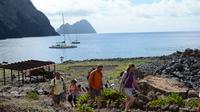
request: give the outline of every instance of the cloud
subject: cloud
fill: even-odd
[[[175,30],[185,30],[182,28],[189,29],[200,29],[200,22],[198,22],[200,14],[200,0],[151,0],[151,2],[145,2],[137,4],[131,1],[138,1],[136,0],[32,0],[32,1],[36,7],[47,15],[50,20],[52,25],[56,28],[60,25],[61,21],[61,12],[65,13],[66,21],[72,24],[73,23],[83,18],[89,20],[96,29],[100,32],[117,32],[122,31],[120,32],[127,31],[125,32],[134,31],[145,31],[149,29],[154,30],[158,30],[162,28],[168,30],[172,29]],[[151,28],[152,26],[156,26],[156,29]]]
[[[61,12],[66,13],[70,13],[66,15],[68,15],[72,14],[72,16],[75,15],[80,16],[78,15],[82,16],[81,12],[82,13],[84,14],[82,15],[89,15],[89,13],[94,13],[92,12],[96,10],[96,7],[93,6],[93,3],[92,3],[87,0],[86,1],[85,3],[85,0],[32,0],[33,4],[40,10],[43,12],[51,15],[61,13]]]
[[[134,11],[138,16],[145,17],[158,17],[162,16],[166,17],[189,16],[199,16],[200,14],[200,1],[198,0],[184,0],[180,1],[174,0],[161,0],[161,1],[156,3],[150,4],[145,4],[134,7]]]

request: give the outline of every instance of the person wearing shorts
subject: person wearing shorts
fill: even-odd
[[[135,66],[134,64],[130,64],[125,72],[124,72],[120,82],[120,90],[126,97],[127,95],[127,98],[125,106],[125,111],[129,111],[128,110],[132,105],[135,99],[133,94],[137,88],[138,90],[139,88],[137,82],[134,77]]]
[[[71,84],[69,88],[69,91],[70,93],[68,97],[68,102],[72,105],[70,106],[75,107],[76,106],[78,93],[79,91],[78,92],[77,80],[75,79],[74,78],[71,82]]]
[[[51,89],[51,90],[49,94],[49,96],[52,95],[52,98],[55,106],[56,104],[56,106],[60,105],[61,102],[65,102],[66,100],[66,89],[64,79],[65,78],[61,77],[59,72],[55,72],[55,74],[54,72],[55,78],[51,80],[51,85],[50,83]]]
[[[103,83],[102,80],[103,76],[102,71],[103,67],[102,65],[98,65],[96,69],[94,71],[93,70],[89,76],[89,81],[88,79],[89,83],[89,89],[92,100],[95,101],[96,99],[97,103],[97,108],[100,108],[101,106],[101,100],[100,98],[103,87]]]

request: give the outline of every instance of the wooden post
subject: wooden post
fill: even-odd
[[[37,84],[39,81],[39,76],[38,78],[39,74],[38,73],[36,77],[37,79]]]
[[[45,83],[45,75],[47,75],[43,73],[43,80]]]
[[[50,66],[48,66],[48,72],[50,72]]]
[[[18,82],[20,82],[20,72],[18,70]]]
[[[29,74],[30,79],[29,83],[31,83],[31,71],[30,69]]]
[[[3,69],[4,82],[4,85],[6,85],[6,78],[5,73],[5,69]]]
[[[56,65],[54,63],[54,73],[56,70]]]
[[[24,73],[25,72],[21,71],[22,75],[22,84],[24,84]]]
[[[24,79],[26,79],[26,72],[28,71],[25,71],[24,74]]]
[[[13,82],[13,72],[11,68],[11,82]]]

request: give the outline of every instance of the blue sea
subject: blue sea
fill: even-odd
[[[0,40],[0,62],[5,61],[10,62],[8,63],[33,59],[36,60],[45,60],[43,61],[49,60],[58,63],[60,62],[60,56],[64,57],[64,60],[78,60],[95,59],[118,58],[144,57],[149,56],[156,56],[167,55],[172,53],[178,50],[182,51],[187,48],[200,48],[200,32],[156,32],[152,33],[124,33],[90,34],[74,34],[66,35],[66,41],[73,41],[77,37],[81,44],[77,45],[79,47],[72,49],[50,49],[49,46],[54,45],[56,42],[63,41],[63,36],[58,36],[36,37],[20,38],[12,39]]]

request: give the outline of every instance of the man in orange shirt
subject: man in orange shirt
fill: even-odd
[[[93,100],[97,99],[95,100],[97,100],[97,105],[98,107],[96,108],[100,108],[101,107],[101,103],[100,99],[101,100],[100,98],[102,89],[103,89],[103,83],[102,78],[103,80],[103,75],[102,73],[103,67],[102,65],[98,65],[96,69],[94,71],[93,70],[89,76],[89,83],[90,93]]]

